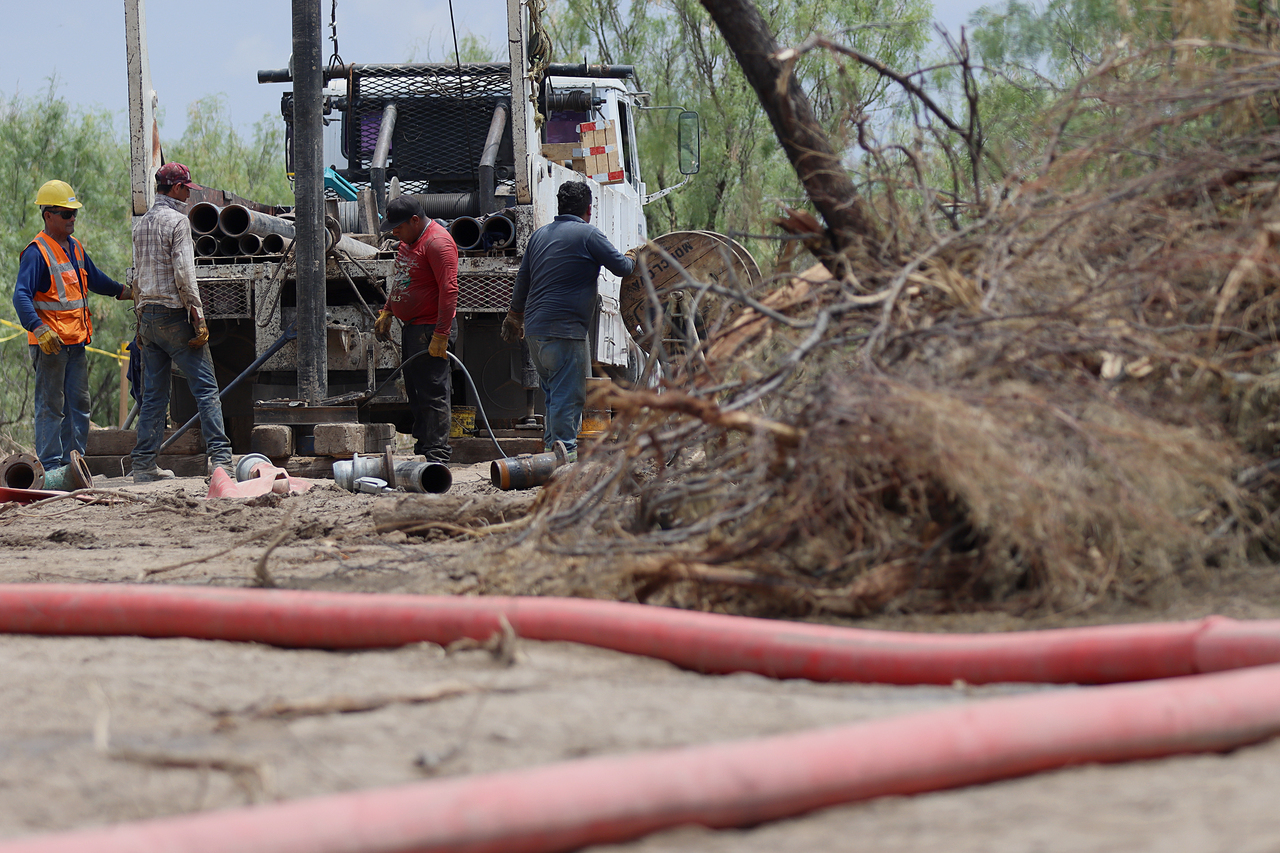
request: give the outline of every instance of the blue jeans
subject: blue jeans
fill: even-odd
[[[59,352],[52,355],[43,354],[38,345],[29,345],[35,376],[34,440],[37,457],[44,468],[50,470],[70,463],[70,451],[85,452],[90,419],[90,398],[85,344],[71,345],[63,344]]]
[[[137,443],[131,455],[134,472],[155,467],[157,454],[163,439],[168,413],[171,365],[176,365],[183,374],[197,403],[206,451],[213,465],[230,465],[232,461],[231,445],[226,435],[216,379],[208,344],[195,350],[187,345],[196,334],[185,309],[146,304],[141,310],[138,332],[143,368],[143,392],[139,413]]]
[[[547,411],[543,445],[547,451],[551,450],[555,441],[562,441],[568,451],[575,451],[586,399],[586,382],[590,368],[589,344],[587,340],[534,336],[529,336],[526,340],[545,395]]]

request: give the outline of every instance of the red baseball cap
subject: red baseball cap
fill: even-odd
[[[201,189],[201,187],[190,180],[190,171],[185,165],[175,162],[169,162],[160,167],[156,174],[157,185],[166,186],[183,186],[193,189]]]

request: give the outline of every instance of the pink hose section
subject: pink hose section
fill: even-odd
[[[1153,682],[1031,694],[797,734],[625,756],[591,758],[530,769],[427,782],[29,838],[0,845],[0,853],[378,853],[561,851],[633,838],[660,829],[693,823],[714,827],[748,825],[837,804],[890,794],[911,794],[992,781],[1085,762],[1112,762],[1227,749],[1280,734],[1280,665]]]
[[[485,639],[500,629],[504,616],[520,637],[545,641],[571,641],[671,661],[679,666],[705,673],[751,672],[776,678],[891,684],[930,684],[1014,682],[1100,684],[1172,677],[1280,662],[1280,620],[1238,622],[1218,616],[1190,622],[1089,627],[1013,633],[953,635],[900,633],[737,617],[615,602],[577,599],[478,597],[471,598],[157,586],[36,584],[0,586],[0,633],[123,635],[255,641],[279,646],[336,649],[392,647],[423,641],[446,644],[462,637]]]
[[[1232,748],[1280,734],[1280,666],[1260,666],[1280,660],[1280,622],[1210,618],[1194,622],[1100,627],[989,635],[921,635],[768,621],[601,601],[511,598],[449,598],[177,587],[0,585],[0,630],[12,633],[186,637],[263,642],[286,647],[365,648],[491,636],[505,618],[522,638],[579,642],[659,658],[702,672],[750,671],[776,677],[899,683],[1026,681],[1093,683],[1148,679],[1162,681],[1018,696],[895,718],[789,735],[627,756],[594,758],[534,768],[40,836],[0,844],[0,853],[133,853],[409,853],[413,851],[560,851],[633,838],[659,829],[692,823],[716,827],[747,825],[875,796],[915,793],[990,781],[1086,762],[1109,762]],[[1242,671],[1174,677],[1244,667]]]

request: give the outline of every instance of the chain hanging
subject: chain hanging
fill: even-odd
[[[328,63],[330,68],[340,67],[344,64],[339,53],[336,22],[336,10],[337,0],[332,0],[330,29],[331,27],[331,40],[333,44],[333,52]]]

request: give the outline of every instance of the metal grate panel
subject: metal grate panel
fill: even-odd
[[[356,65],[351,73],[349,110],[344,123],[344,152],[348,160],[347,178],[358,186],[366,185],[385,105],[395,103],[397,113],[388,166],[406,192],[470,192],[476,190],[478,166],[494,110],[500,100],[509,102],[511,85],[508,63],[482,63],[457,66],[438,64],[394,65]],[[511,130],[509,122],[499,154],[499,166],[512,164]]]
[[[244,280],[199,279],[198,284],[206,319],[227,319],[251,317],[250,281]]]
[[[496,273],[460,273],[458,277],[459,291],[457,311],[467,311],[492,312],[497,311],[506,312],[510,305],[515,276],[510,274]]]

